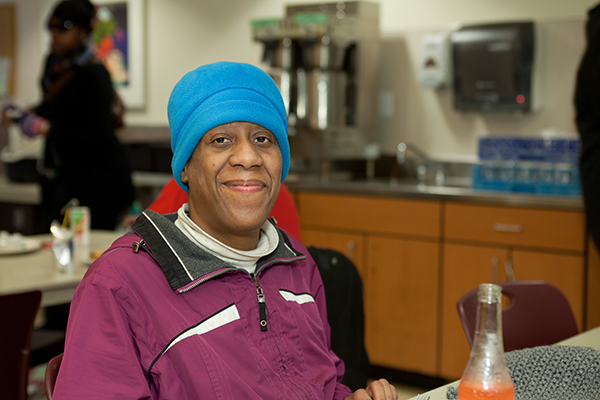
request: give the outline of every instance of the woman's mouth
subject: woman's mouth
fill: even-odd
[[[258,180],[232,180],[224,183],[224,185],[230,189],[243,193],[254,193],[259,191],[265,188],[266,186],[264,183]]]

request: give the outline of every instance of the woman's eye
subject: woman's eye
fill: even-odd
[[[266,143],[270,142],[270,138],[269,138],[265,136],[260,136],[255,139],[258,143]]]
[[[224,137],[220,137],[215,139],[214,138],[214,142],[219,144],[223,144],[227,142],[228,140],[228,139]]]

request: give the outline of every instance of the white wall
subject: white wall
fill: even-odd
[[[587,10],[598,0],[381,0],[381,32],[384,50],[381,62],[380,89],[391,91],[395,100],[393,116],[380,121],[381,139],[385,150],[392,150],[400,140],[412,141],[434,156],[446,158],[473,158],[476,153],[477,137],[490,133],[531,134],[546,128],[554,128],[575,133],[572,103],[574,75],[585,44],[583,28]],[[546,85],[545,108],[538,114],[522,116],[485,116],[475,113],[463,114],[453,110],[451,89],[436,91],[420,88],[416,82],[416,63],[420,38],[428,32],[448,31],[463,23],[535,19],[547,29],[548,45],[545,59]],[[144,109],[129,111],[125,122],[130,125],[166,126],[166,105],[170,91],[183,74],[201,64],[221,60],[242,61],[256,64],[260,61],[261,47],[250,39],[250,19],[281,16],[288,1],[282,0],[144,0],[146,29],[146,105]],[[16,101],[27,104],[37,101],[39,71],[46,44],[44,24],[47,13],[55,0],[0,0],[0,3],[14,3],[17,7],[18,68]],[[310,0],[299,0],[292,3],[314,3]]]
[[[382,37],[383,51],[387,58],[381,65],[380,91],[392,92],[395,99],[395,112],[392,117],[380,119],[381,138],[384,149],[392,152],[399,141],[413,142],[435,157],[446,159],[460,159],[474,161],[477,153],[477,137],[489,134],[522,135],[535,135],[544,130],[555,130],[576,135],[574,120],[573,95],[576,71],[584,46],[584,21],[580,18],[540,21],[545,37],[543,63],[541,67],[543,92],[542,107],[539,112],[524,115],[488,114],[473,112],[464,113],[454,109],[452,87],[437,90],[421,88],[416,79],[420,40],[425,33],[444,31],[449,27],[424,29],[416,28],[393,34],[387,34]]]
[[[523,19],[532,19],[537,20],[583,18],[588,10],[598,0],[415,0],[380,0],[382,11],[381,15],[382,33],[398,30],[402,30],[407,27],[424,27],[452,22],[467,23],[473,23]]]

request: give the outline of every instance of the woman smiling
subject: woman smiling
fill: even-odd
[[[397,400],[395,389],[385,380],[373,381],[366,390],[352,391],[341,383],[345,365],[331,350],[324,291],[318,268],[303,245],[267,219],[289,168],[290,157],[285,108],[277,86],[265,72],[248,64],[218,63],[200,67],[184,76],[171,93],[168,110],[173,152],[172,168],[175,179],[189,195],[189,202],[172,214],[162,215],[146,210],[133,225],[133,232],[117,240],[91,267],[75,294],[69,323],[65,353],[54,394],[55,400],[68,399],[358,399]]]

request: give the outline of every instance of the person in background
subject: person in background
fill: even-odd
[[[80,205],[90,207],[92,229],[115,229],[123,214],[134,200],[134,190],[130,175],[130,166],[125,149],[116,137],[111,108],[115,99],[115,94],[108,71],[94,55],[94,50],[89,43],[95,11],[94,5],[87,0],[64,0],[56,5],[49,17],[47,26],[51,37],[51,51],[46,60],[42,74],[41,84],[43,92],[43,102],[30,110],[23,110],[14,105],[4,106],[2,121],[6,124],[11,122],[11,114],[19,122],[24,133],[31,136],[41,135],[46,138],[43,165],[40,178],[43,199],[38,231],[48,232],[52,219],[62,220],[61,210],[72,198],[78,198]]]
[[[277,226],[285,230],[297,239],[301,241],[301,233],[299,219],[296,207],[292,196],[283,182],[280,187],[280,191],[270,216],[276,218]],[[161,214],[166,214],[176,212],[182,205],[188,201],[188,194],[177,184],[176,180],[172,178],[162,189],[158,196],[147,208]],[[125,225],[132,224],[137,216],[133,216]]]
[[[53,394],[53,400],[76,399],[307,399],[398,400],[397,392],[384,378],[354,392],[341,383],[345,365],[331,350],[324,289],[318,268],[305,247],[297,239],[276,227],[269,217],[289,168],[290,157],[285,106],[275,82],[261,69],[244,63],[220,62],[199,67],[185,75],[174,87],[167,106],[171,135],[173,175],[179,186],[188,193],[188,201],[174,214],[163,215],[146,209],[132,226],[132,232],[117,239],[109,249],[91,265],[75,293],[68,326],[65,351]]]
[[[577,76],[575,95],[576,122],[582,145],[582,151],[579,163],[583,196],[586,212],[588,228],[597,249],[600,249],[600,3],[588,11],[588,20],[586,25],[587,47],[580,64]]]

